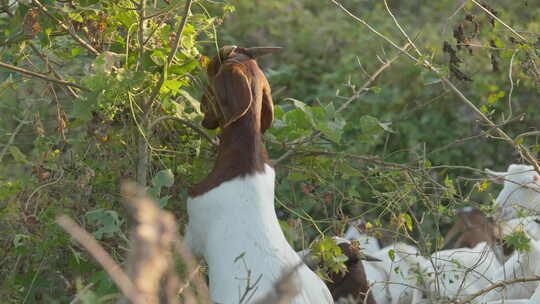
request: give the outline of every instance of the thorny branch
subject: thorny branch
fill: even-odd
[[[463,102],[485,122],[491,128],[506,142],[516,149],[525,160],[534,167],[536,172],[540,173],[540,165],[538,162],[526,146],[513,139],[508,135],[492,121],[477,107],[436,67],[426,58],[417,58],[407,51],[406,49],[398,47],[396,43],[386,36],[380,33],[367,22],[355,15],[344,7],[342,4],[335,0],[330,0],[348,15],[358,22],[366,26],[370,30],[404,54],[416,63],[437,74],[443,83],[453,91],[459,98]],[[411,41],[406,34],[402,31],[406,38]],[[496,18],[497,21],[502,22],[500,19]],[[396,19],[393,20],[398,23]]]

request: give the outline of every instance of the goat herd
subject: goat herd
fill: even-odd
[[[488,222],[479,211],[466,209],[459,213],[460,217],[445,239],[448,249],[435,252],[428,256],[422,254],[412,245],[397,242],[381,249],[377,240],[353,223],[343,237],[334,238],[348,259],[345,263],[348,272],[328,274],[332,281],[325,284],[309,267],[309,250],[297,254],[286,240],[278,222],[274,206],[274,190],[275,174],[262,140],[262,134],[271,126],[273,118],[273,105],[269,84],[256,62],[256,57],[277,51],[279,48],[243,48],[225,45],[207,67],[209,83],[201,103],[201,109],[204,114],[203,126],[210,129],[221,127],[220,142],[214,168],[206,178],[191,189],[187,207],[189,219],[185,232],[185,245],[208,264],[209,286],[211,301],[222,304],[257,303],[274,293],[282,275],[293,270],[292,281],[298,291],[288,303],[309,304],[342,302],[351,303],[540,303],[540,290],[536,279],[540,279],[540,240],[540,226],[534,217],[520,218],[518,208],[535,212],[540,211],[540,177],[529,165],[511,165],[506,172],[486,171],[493,177],[504,182],[504,187],[496,201],[496,222]],[[517,230],[521,231],[530,238],[530,251],[509,253],[500,246],[498,239]],[[351,240],[358,240],[360,249],[351,245]]]

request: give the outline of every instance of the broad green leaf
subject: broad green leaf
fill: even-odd
[[[173,174],[171,169],[165,169],[160,171],[152,178],[151,182],[154,187],[169,187],[173,185],[174,181],[174,174]]]

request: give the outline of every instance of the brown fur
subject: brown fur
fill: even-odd
[[[444,240],[444,247],[447,248],[465,248],[463,247],[473,248],[482,241],[492,245],[495,240],[495,226],[489,222],[482,212],[476,209],[469,211],[462,211],[458,213],[459,218],[452,228],[447,233]],[[452,245],[451,241],[457,237],[457,239]]]
[[[209,64],[207,71],[210,84],[201,102],[201,108],[205,115],[202,125],[210,130],[221,126],[220,142],[217,159],[212,171],[205,179],[191,188],[189,194],[193,197],[203,194],[225,182],[236,177],[264,171],[264,164],[271,164],[262,140],[262,135],[271,125],[273,118],[273,106],[270,87],[266,78],[254,59],[247,49],[239,48],[224,47],[216,57]]]
[[[367,279],[363,263],[361,257],[362,255],[358,249],[346,243],[339,244],[339,245],[344,255],[348,256],[348,260],[344,263],[347,269],[346,273],[339,272],[337,273],[331,273],[329,276],[332,281],[326,283],[335,301],[341,298],[346,298],[351,297],[358,303],[377,304],[371,292],[368,293],[370,285]]]

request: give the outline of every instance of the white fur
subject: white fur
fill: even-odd
[[[540,242],[532,240],[530,241],[531,250],[527,252],[516,252],[505,262],[504,267],[499,269],[493,276],[493,282],[507,281],[518,278],[528,278],[540,275]],[[532,281],[530,282],[516,283],[508,286],[508,288],[494,290],[486,295],[485,299],[489,300],[508,299],[521,299],[531,297],[538,287],[538,281]]]
[[[540,213],[540,177],[532,166],[525,165],[511,164],[508,168],[506,172],[497,172],[486,169],[486,172],[500,179],[504,179],[504,186],[496,199],[495,206],[498,206],[498,215],[505,220],[517,217],[517,211],[515,207],[521,207],[533,213]]]
[[[501,266],[493,252],[484,241],[472,249],[468,248],[463,248],[444,250],[435,252],[431,256],[432,263],[429,263],[424,270],[428,275],[427,286],[430,291],[435,293],[444,298],[452,298],[463,299],[487,287]]]
[[[522,231],[526,233],[529,237],[537,241],[540,241],[540,224],[535,221],[539,220],[538,216],[528,216],[530,217],[516,218],[506,221],[501,222],[501,232],[502,236],[506,236],[511,234],[517,231]]]
[[[283,273],[302,262],[300,258],[287,242],[278,222],[274,206],[274,187],[275,173],[271,167],[265,166],[265,172],[243,177],[239,177],[226,182],[206,193],[197,197],[188,199],[189,222],[186,230],[185,243],[195,254],[203,256],[209,267],[209,286],[211,300],[216,303],[237,304],[246,288],[248,274],[250,270],[250,283],[253,284],[261,277],[253,296],[246,303],[252,303],[273,289],[275,283]],[[290,303],[299,304],[322,303],[333,303],[332,297],[323,281],[304,264],[296,271],[295,280],[301,292]]]
[[[418,273],[419,265],[427,264],[427,260],[418,254],[417,249],[404,243],[395,243],[371,254],[374,257],[382,261],[380,262],[363,261],[368,281],[373,285],[372,289],[375,299],[378,304],[400,304],[411,303],[415,289],[407,286],[416,286]],[[393,250],[393,260],[390,258],[390,250]]]

